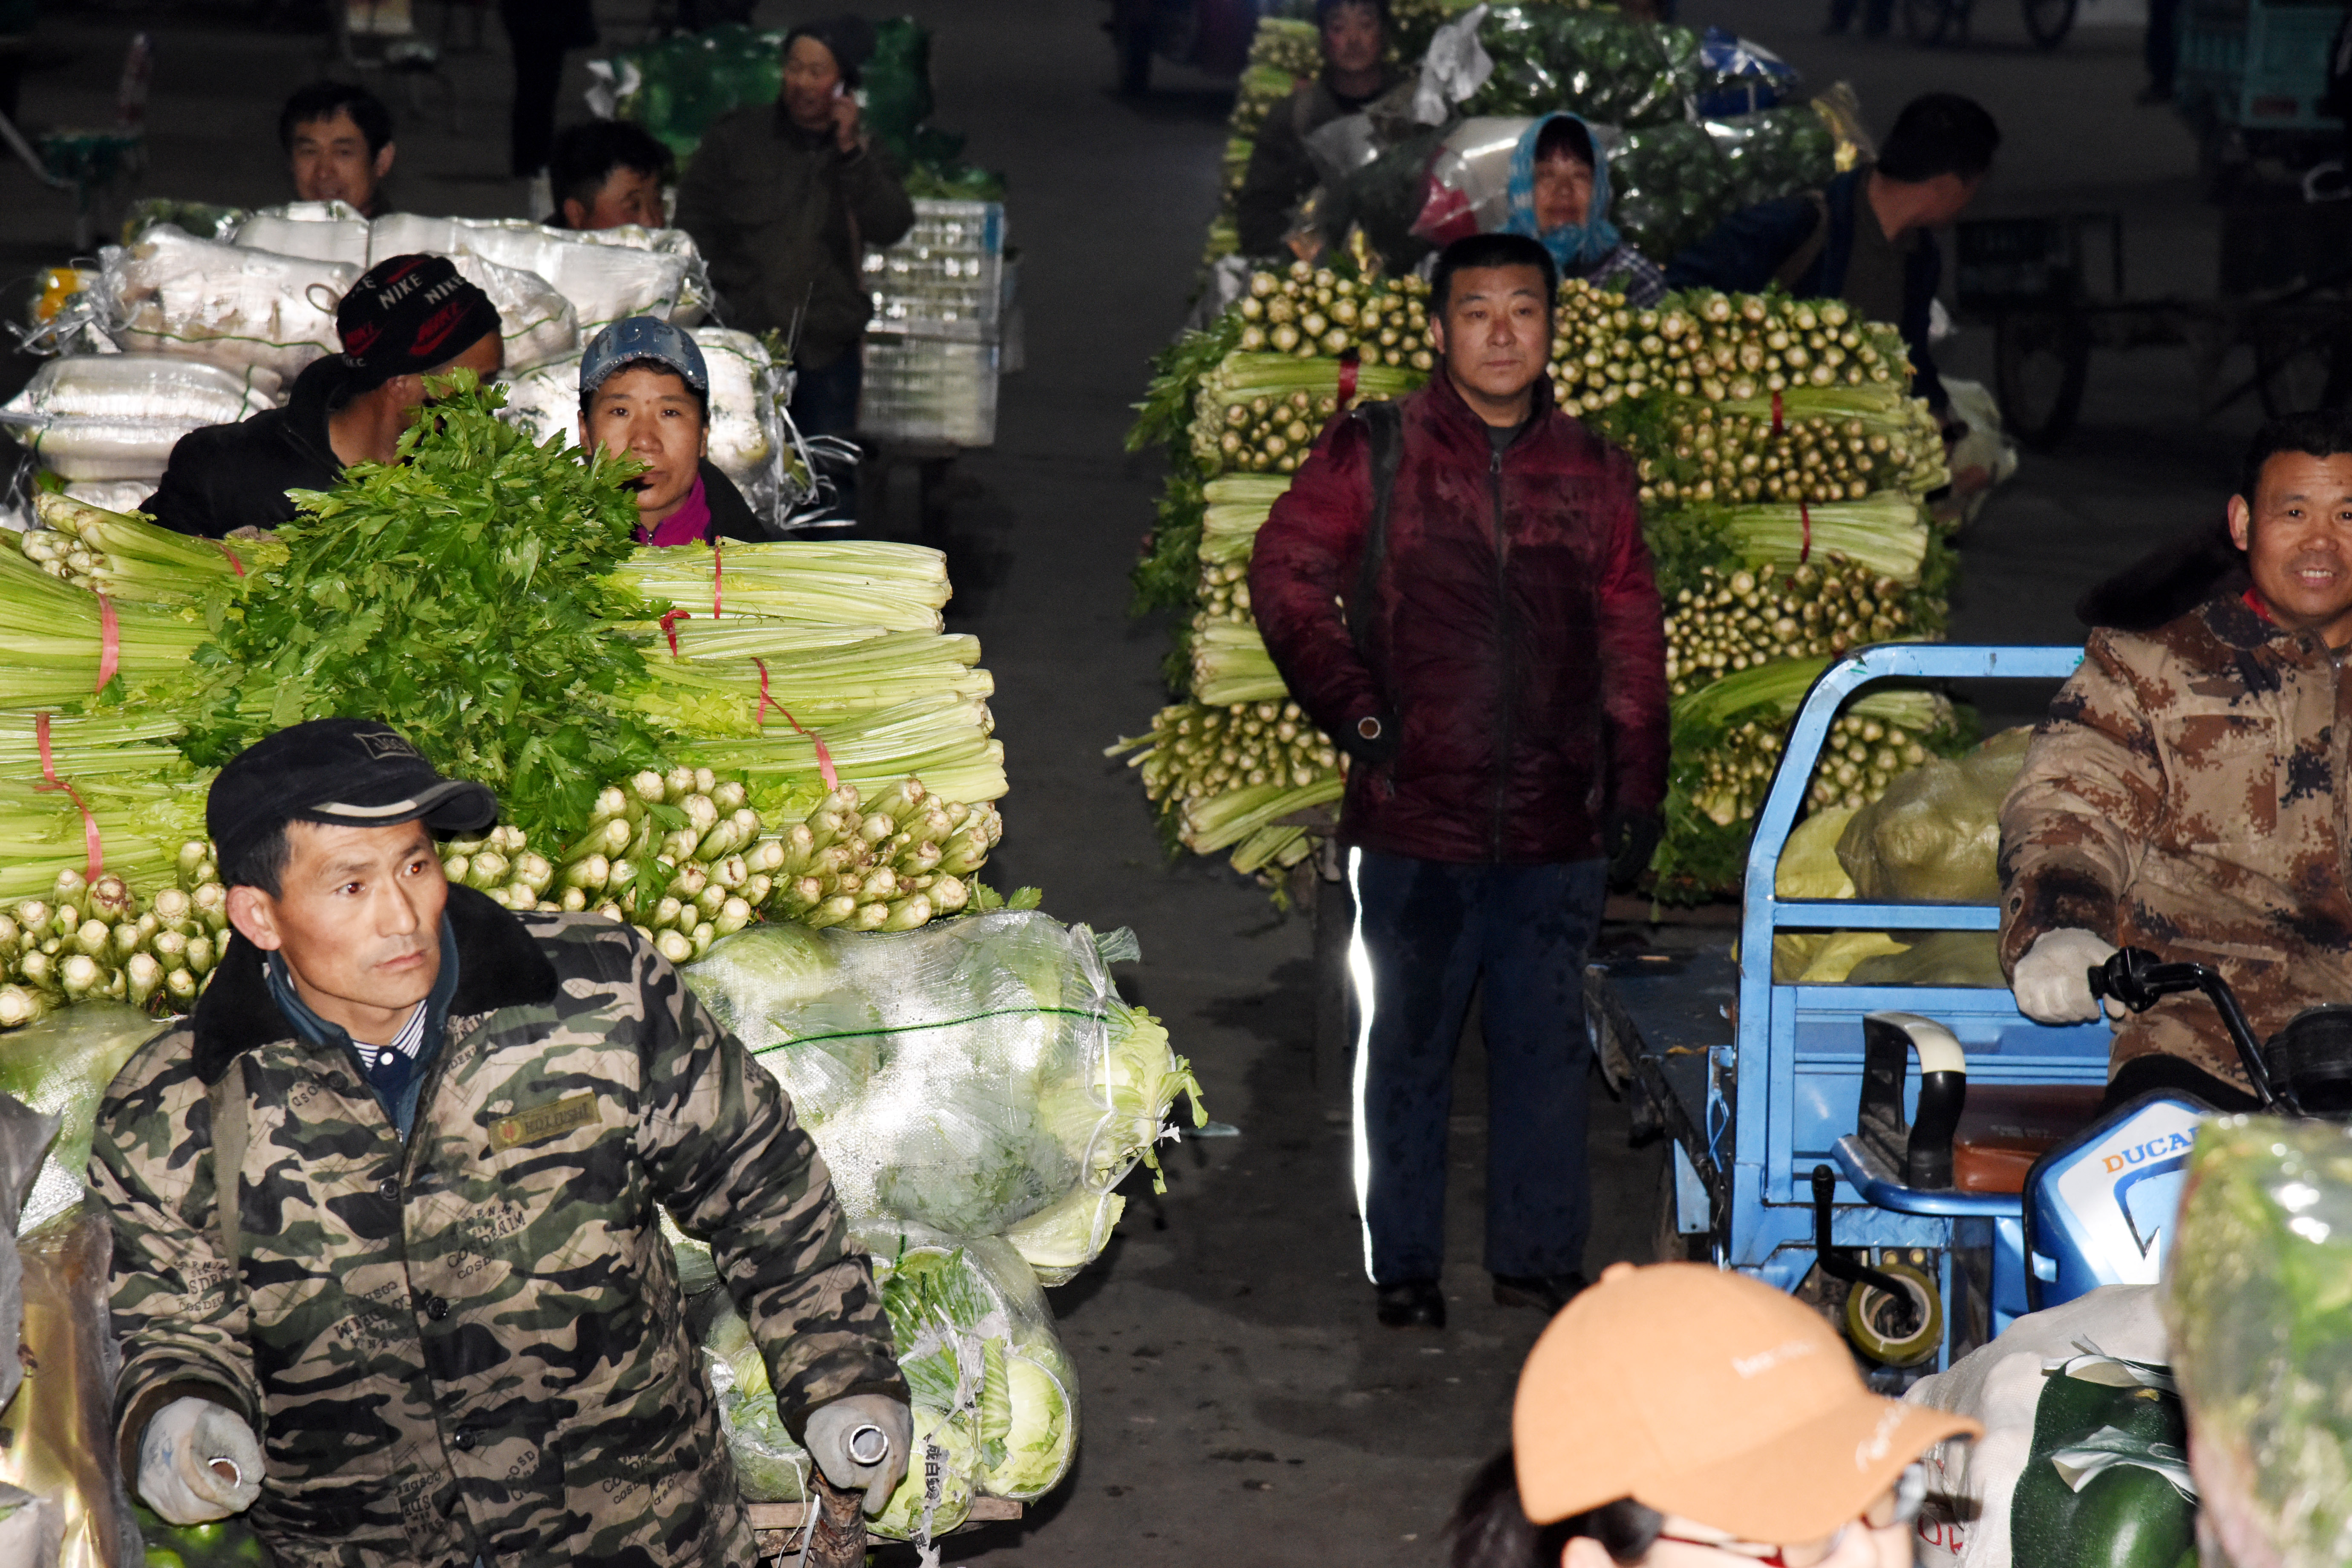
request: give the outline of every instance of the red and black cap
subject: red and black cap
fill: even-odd
[[[293,820],[364,828],[423,820],[431,829],[465,833],[487,827],[498,818],[498,803],[491,790],[476,781],[445,779],[400,733],[373,719],[331,718],[301,722],[265,737],[231,760],[213,781],[207,799],[206,825],[223,866],[236,866],[250,845]]]
[[[364,384],[379,385],[395,376],[428,371],[447,363],[484,336],[499,333],[503,326],[497,308],[484,291],[462,277],[448,258],[425,253],[393,257],[372,267],[358,279],[337,308],[337,328],[345,360]]]

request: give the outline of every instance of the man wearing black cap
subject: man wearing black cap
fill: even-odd
[[[878,1511],[905,1471],[911,1416],[868,1260],[849,1240],[824,1163],[780,1088],[631,928],[591,915],[517,913],[445,879],[432,833],[487,827],[498,806],[483,785],[442,778],[400,735],[376,721],[330,718],[279,731],[232,761],[213,784],[207,809],[236,931],[194,1015],[141,1049],[110,1086],[98,1113],[90,1182],[114,1219],[112,1306],[122,1354],[113,1410],[123,1473],[158,1514],[183,1526],[246,1512],[283,1568],[622,1563],[665,1568],[751,1563],[755,1547],[685,1312],[660,1214],[708,1242],[767,1360],[783,1420],[831,1481]]]
[[[698,150],[679,190],[676,218],[709,260],[711,279],[727,303],[729,325],[755,332],[780,329],[792,336],[797,383],[790,412],[803,433],[847,436],[855,432],[862,369],[858,347],[872,305],[859,275],[864,247],[895,244],[913,225],[913,208],[890,158],[862,130],[854,88],[876,42],[871,26],[852,16],[795,26],[788,37],[777,104],[739,110],[714,123]]]
[[[337,329],[344,352],[313,362],[294,383],[286,405],[237,423],[193,430],[175,445],[158,489],[142,506],[158,523],[184,533],[220,539],[241,528],[273,529],[296,515],[287,491],[331,489],[352,463],[394,461],[397,443],[425,400],[424,377],[466,367],[488,378],[503,367],[502,323],[494,303],[442,256],[409,255],[388,258],[363,273],[337,308]]]

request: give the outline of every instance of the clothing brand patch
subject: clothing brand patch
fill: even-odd
[[[583,1092],[541,1106],[530,1108],[495,1121],[489,1129],[493,1148],[499,1151],[543,1141],[595,1122],[598,1119],[593,1093]]]

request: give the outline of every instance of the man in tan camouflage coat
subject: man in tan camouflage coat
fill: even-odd
[[[707,1239],[767,1359],[784,1419],[836,1486],[865,1488],[876,1510],[903,1473],[909,1433],[905,1391],[866,1258],[848,1241],[825,1167],[781,1089],[632,929],[591,916],[516,913],[444,879],[431,831],[485,827],[497,805],[482,785],[442,779],[400,736],[373,721],[326,719],[265,738],[222,771],[207,803],[236,931],[194,1016],[143,1047],[110,1088],[98,1119],[90,1181],[115,1217],[113,1307],[122,1351],[115,1414],[125,1473],[159,1514],[186,1524],[248,1509],[278,1563],[295,1568],[752,1564],[754,1546],[657,1216]]]
[[[2306,1006],[2352,1000],[2352,893],[2347,889],[2352,702],[2338,670],[2352,638],[2352,416],[2311,413],[2275,420],[2256,437],[2228,518],[2252,585],[2231,585],[2153,633],[2094,632],[2084,664],[2054,700],[2001,812],[2002,957],[2021,1011],[2050,1024],[2097,1019],[2086,973],[2121,944],[2218,967],[2240,996],[2258,1037],[2268,1037]],[[2158,1088],[2189,1089],[2228,1110],[2252,1104],[2247,1079],[2209,1001],[2189,994],[2117,1022],[2111,1062],[2110,1104]]]

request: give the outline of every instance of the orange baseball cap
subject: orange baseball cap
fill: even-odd
[[[1821,1316],[1765,1283],[1703,1265],[1676,1263],[1641,1268],[1616,1263],[1556,1316],[1531,1352],[1517,1384],[1512,1431],[1522,1505],[1530,1521],[1550,1523],[1629,1496],[1650,1508],[1762,1543],[1785,1544],[1820,1540],[1855,1519],[1935,1442],[1957,1435],[1981,1436],[1981,1425],[1966,1416],[1874,1395],[1864,1385],[1844,1342]]]

